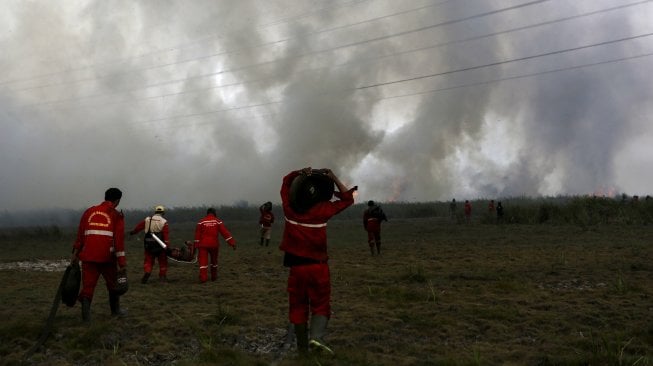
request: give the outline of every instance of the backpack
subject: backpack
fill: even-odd
[[[151,254],[157,257],[164,250],[161,246],[152,236],[160,233],[151,233],[151,225],[152,221],[150,217],[148,231],[144,237],[144,249]],[[161,239],[163,238],[158,238]]]
[[[378,206],[373,206],[370,210],[370,214],[371,216],[380,220],[387,220],[386,217],[386,216],[381,207],[377,205]]]

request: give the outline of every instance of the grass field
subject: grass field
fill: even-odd
[[[50,338],[25,364],[62,365],[156,365],[161,364],[284,365],[653,365],[653,227],[641,225],[615,225],[586,228],[569,225],[458,225],[439,218],[393,220],[383,225],[383,255],[371,257],[360,220],[332,220],[329,225],[333,314],[326,339],[336,351],[336,356],[298,359],[295,350],[283,348],[287,325],[286,268],[281,266],[282,253],[277,249],[282,227],[276,224],[271,248],[260,247],[255,222],[225,222],[239,243],[236,251],[222,245],[218,281],[199,285],[197,265],[171,263],[168,284],[140,284],[142,253],[140,240],[131,239],[128,244],[130,290],[121,300],[129,316],[111,319],[103,282],[96,290],[90,326],[82,324],[79,304],[72,308],[60,306]],[[24,355],[38,339],[62,273],[0,268],[1,293],[0,356],[3,365],[20,365]],[[3,230],[1,262],[68,258],[73,234],[60,229]],[[192,237],[192,225],[171,225],[173,244]]]

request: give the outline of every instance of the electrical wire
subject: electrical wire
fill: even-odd
[[[477,36],[435,44],[430,46],[414,48],[377,57],[351,60],[340,64],[324,67],[312,68],[300,71],[303,72],[312,72],[328,68],[344,67],[363,62],[372,62],[391,57],[457,44],[478,40],[549,25],[607,12],[618,10],[633,6],[649,3],[653,0],[644,0],[635,3],[625,4],[589,12],[538,23]],[[204,92],[221,88],[243,85],[255,82],[265,81],[272,78],[263,78],[254,80],[219,85],[196,89],[187,89],[181,92],[169,93],[146,97],[142,98],[132,99],[129,102],[143,101],[199,92]],[[127,92],[137,91],[143,89],[141,87],[124,91],[118,91],[110,93],[103,93],[82,97],[62,99],[58,100],[24,105],[23,107],[30,107],[80,101],[80,100],[121,94]],[[147,88],[167,85],[170,83],[177,83],[189,80],[185,78],[159,84],[151,84]],[[123,104],[128,102],[115,102],[102,104],[100,106]]]

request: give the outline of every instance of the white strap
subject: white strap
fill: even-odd
[[[86,230],[84,233],[84,235],[100,235],[104,236],[113,237],[113,232],[104,230]]]
[[[285,216],[285,220],[290,223],[294,225],[303,226],[303,227],[316,228],[326,227],[328,223],[313,224],[301,223],[291,220],[286,217]]]

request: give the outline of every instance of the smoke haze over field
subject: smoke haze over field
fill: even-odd
[[[154,2],[112,1],[10,1],[0,3],[0,69],[0,209],[82,208],[101,200],[105,188],[116,186],[123,190],[122,208],[141,208],[162,204],[170,206],[278,202],[281,179],[288,171],[306,166],[331,168],[348,184],[360,186],[358,200],[401,201],[459,200],[492,197],[622,192],[647,195],[653,180],[653,103],[653,2],[637,0],[410,0],[313,1],[309,0],[158,1]]]

